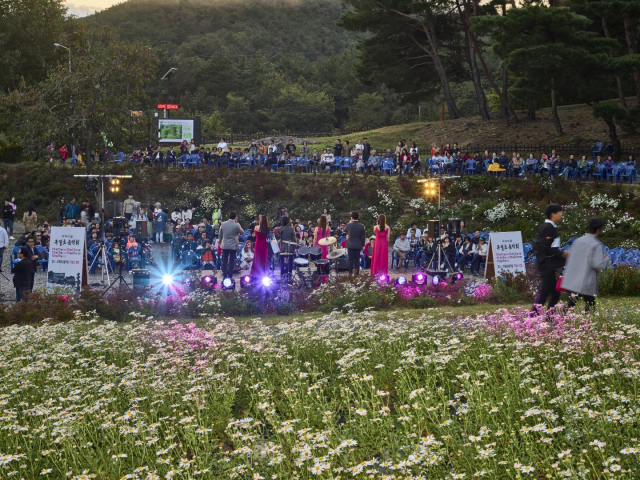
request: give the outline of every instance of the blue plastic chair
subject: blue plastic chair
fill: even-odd
[[[189,156],[189,159],[187,165],[188,168],[192,168],[195,166],[196,169],[199,169],[200,162],[200,158],[198,154],[193,154]]]
[[[198,269],[200,266],[200,260],[198,255],[193,251],[184,251],[182,255],[179,267],[178,266],[179,270],[187,270]]]
[[[241,168],[242,166],[246,166],[250,168],[251,170],[254,165],[254,157],[243,157],[245,158],[241,159]]]
[[[626,167],[622,166],[620,169],[619,174],[619,178],[620,182],[622,182],[624,178],[629,180],[629,184],[632,184],[634,180],[636,177],[636,171],[635,167],[627,165]]]
[[[13,269],[15,264],[16,264],[20,261],[18,257],[18,254],[20,250],[20,247],[14,247],[10,255],[10,273],[13,274]]]
[[[620,179],[619,174],[621,166],[619,165],[614,165],[607,173],[606,177],[607,181],[611,180],[612,182],[615,178],[615,183],[620,183]]]
[[[343,173],[344,169],[351,171],[353,165],[353,161],[352,158],[348,157],[343,157],[341,166],[340,167],[340,173]]]
[[[393,161],[389,158],[385,158],[384,160],[383,158],[381,170],[383,173],[387,173],[389,175],[393,175],[394,169]]]
[[[177,158],[176,165],[177,166],[181,166],[179,167],[186,168],[187,166],[189,161],[189,157],[187,154],[183,154]]]
[[[41,246],[35,246],[36,250],[38,254],[42,254],[46,256],[46,259],[40,259],[35,263],[42,265],[42,271],[46,271],[48,268],[48,251],[45,247]]]
[[[441,174],[442,170],[442,168],[439,163],[435,160],[430,158],[429,162],[429,166],[430,166],[429,170],[431,174],[432,174],[436,173],[433,171],[437,171],[438,174]]]
[[[144,268],[144,262],[142,256],[142,250],[140,246],[137,247],[131,247],[127,250],[126,263],[127,267],[127,271],[130,271],[133,267],[134,264],[137,264],[138,268]]]
[[[591,175],[592,179],[597,179],[601,180],[603,179],[604,171],[604,165],[598,165],[596,166],[597,170],[596,172],[591,172]]]
[[[465,174],[470,175],[468,174],[473,174],[473,175],[477,174],[477,164],[475,160],[472,160],[469,164],[469,166],[466,166],[465,170]]]
[[[119,152],[113,156],[113,163],[123,163],[125,156],[126,155],[122,152]]]

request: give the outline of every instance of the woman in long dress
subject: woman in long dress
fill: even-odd
[[[373,276],[383,275],[388,275],[389,248],[388,243],[389,233],[390,229],[386,223],[386,219],[385,215],[380,215],[374,228],[375,240],[371,264],[370,274]]]
[[[318,225],[315,230],[314,241],[314,246],[319,246],[322,250],[322,259],[327,259],[328,251],[328,246],[318,245],[318,242],[322,239],[330,236],[330,229],[327,225],[327,219],[326,215],[322,215],[318,221]]]
[[[269,269],[268,252],[267,241],[270,231],[268,220],[266,215],[260,214],[259,217],[259,224],[254,228],[255,236],[255,243],[253,263],[251,267],[251,275],[258,276],[263,276],[268,274]]]

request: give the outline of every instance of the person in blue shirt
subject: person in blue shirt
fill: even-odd
[[[80,213],[80,208],[79,204],[76,203],[76,199],[72,197],[69,204],[67,204],[64,217],[75,220],[79,215]]]

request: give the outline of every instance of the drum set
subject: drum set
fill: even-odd
[[[335,249],[337,241],[335,237],[327,237],[318,241],[319,245],[330,247],[327,259],[322,259],[322,249],[320,246],[304,247],[299,248],[297,258],[293,260],[294,268],[294,272],[292,280],[296,285],[312,288],[319,278],[329,276],[333,273],[330,262],[343,256],[347,253],[347,249]]]

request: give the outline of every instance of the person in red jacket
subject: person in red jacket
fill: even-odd
[[[59,150],[59,151],[61,155],[61,159],[64,163],[68,157],[68,150],[65,143],[63,145]]]

